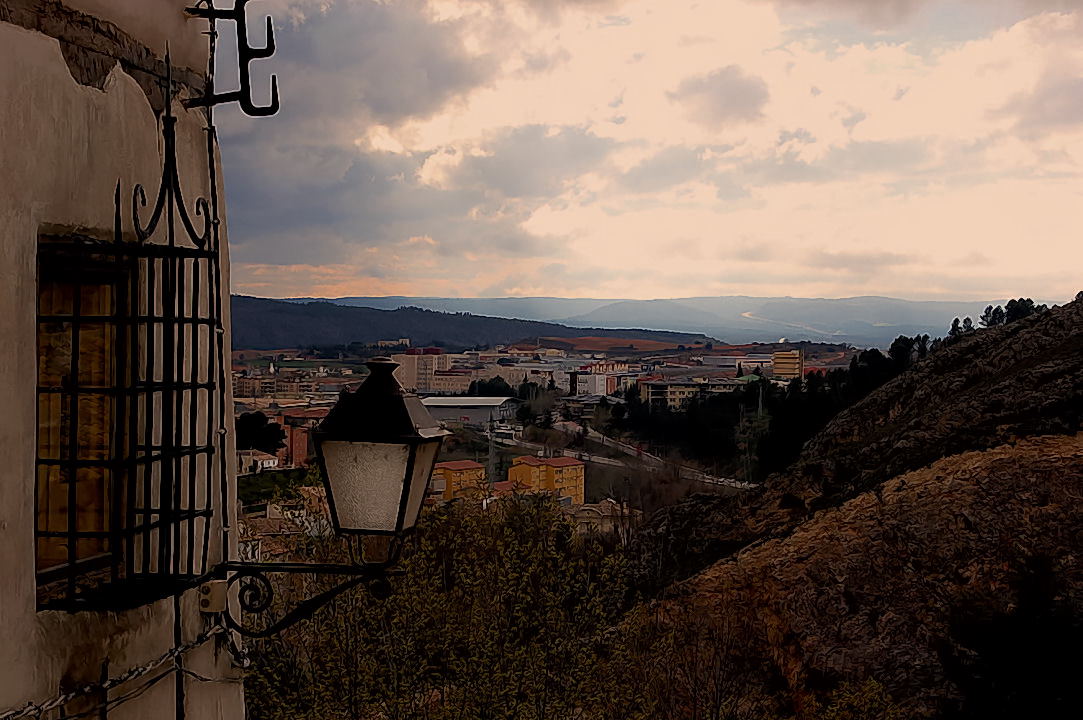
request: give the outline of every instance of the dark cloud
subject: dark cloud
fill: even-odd
[[[849,130],[853,130],[854,127],[867,118],[867,115],[864,111],[856,110],[842,120],[842,125]]]
[[[497,65],[493,59],[472,57],[464,48],[456,24],[431,21],[421,0],[408,0],[394,3],[360,2],[336,2],[325,12],[310,15],[306,22],[282,33],[275,65],[284,65],[282,85],[295,88],[315,81],[324,84],[325,102],[338,102],[338,112],[365,111],[381,123],[394,123],[406,117],[427,116],[439,110],[452,98],[471,89],[490,77]]]
[[[834,172],[820,164],[813,164],[801,159],[794,150],[789,149],[782,152],[741,162],[737,169],[739,176],[746,179],[753,186],[826,181],[835,178]]]
[[[1083,121],[1083,77],[1064,75],[1054,71],[1046,73],[1033,90],[1029,93],[1017,96],[995,115],[1016,117],[1016,131],[1025,136],[1043,135],[1051,131],[1072,127],[1078,127]]]
[[[703,149],[695,147],[673,146],[664,149],[627,171],[621,178],[621,184],[634,192],[657,192],[689,181],[699,177],[707,166],[702,158]]]
[[[977,31],[981,34],[993,28],[986,23],[992,22],[995,26],[1006,27],[1037,12],[1048,11],[1070,11],[1083,7],[1083,0],[1002,0],[992,3],[987,0],[959,0],[950,3],[931,0],[772,0],[783,8],[818,13],[826,19],[849,18],[867,28],[879,30],[894,30],[902,26],[921,25],[942,35]]]
[[[682,104],[686,107],[691,118],[706,125],[715,125],[738,121],[751,121],[761,117],[763,108],[769,97],[767,85],[761,78],[746,74],[739,66],[731,65],[701,76],[691,77],[683,80],[675,91],[668,93],[669,98]]]
[[[841,11],[853,15],[861,21],[875,27],[886,27],[893,26],[912,16],[928,0],[776,0],[780,5],[809,9],[833,11]]]
[[[339,174],[279,174],[275,168],[305,162],[311,147],[280,147],[272,156],[238,157],[230,164],[234,171],[227,186],[230,211],[231,241],[239,261],[275,264],[347,262],[362,249],[388,247],[417,236],[433,237],[437,252],[453,255],[480,248],[493,255],[519,255],[540,252],[546,241],[527,233],[520,226],[527,215],[526,209],[470,216],[470,210],[487,203],[486,193],[480,188],[437,188],[420,183],[416,177],[426,157],[422,154],[398,154],[382,152],[356,153],[345,171]]]
[[[446,188],[424,184],[417,177],[429,153],[367,152],[276,137],[244,136],[224,150],[227,168],[232,242],[239,261],[275,264],[346,262],[361,249],[388,247],[420,235],[433,238],[435,252],[456,256],[473,249],[504,256],[550,253],[561,240],[534,236],[520,227],[534,209],[561,193],[566,182],[601,165],[614,144],[582,129],[529,126],[501,131],[481,148],[485,155],[465,157],[450,173]]]
[[[919,138],[895,141],[875,141],[851,142],[845,146],[833,148],[819,164],[833,172],[839,173],[900,172],[915,168],[926,160],[928,153],[927,144]]]
[[[434,251],[450,255],[481,248],[495,256],[539,252],[544,241],[520,228],[530,208],[514,205],[493,213],[489,207],[491,191],[482,180],[445,189],[421,184],[417,175],[428,154],[363,151],[355,143],[374,123],[394,125],[409,118],[428,117],[490,78],[497,67],[491,57],[474,57],[463,46],[457,24],[434,21],[422,0],[388,2],[334,2],[325,11],[309,8],[302,23],[279,23],[275,58],[255,65],[259,71],[271,70],[280,76],[283,109],[277,117],[252,121],[229,108],[218,115],[234,258],[241,262],[277,264],[325,264],[349,262],[365,249],[388,248],[419,235],[435,239]],[[502,175],[491,167],[490,184],[511,196],[524,189],[512,171],[515,161],[504,161],[508,168]],[[535,158],[518,158],[534,189],[544,186],[542,169],[529,167]],[[587,159],[593,157],[585,146],[577,147]],[[507,148],[495,147],[496,158]]]
[[[811,267],[855,273],[872,273],[883,269],[916,263],[918,259],[911,255],[889,252],[835,251],[818,250],[808,254],[805,260],[805,265]]]
[[[780,146],[790,142],[796,142],[802,144],[810,144],[816,142],[816,138],[806,128],[799,128],[792,131],[786,131],[784,130],[779,132],[779,139],[777,143]]]
[[[559,195],[566,181],[592,170],[598,169],[615,145],[614,141],[601,138],[584,129],[576,127],[553,128],[542,125],[530,125],[503,130],[484,145],[484,155],[466,157],[452,174],[450,182],[457,187],[467,187],[492,192],[504,198],[539,198]]]

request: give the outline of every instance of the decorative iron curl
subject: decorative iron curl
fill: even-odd
[[[224,623],[231,629],[249,638],[266,638],[277,634],[300,621],[308,619],[319,609],[338,596],[364,583],[369,583],[371,592],[377,597],[386,597],[390,590],[386,575],[395,573],[380,565],[335,565],[284,563],[247,563],[231,562],[224,565],[222,570],[233,571],[227,581],[227,589],[238,583],[238,605],[241,612],[241,618],[234,617],[228,603],[223,614]],[[274,585],[268,577],[269,573],[328,575],[344,575],[348,578],[319,594],[305,600],[279,618],[266,625],[259,626],[245,625],[243,615],[260,616],[273,608],[276,594]]]
[[[234,575],[228,584],[240,581],[238,596],[241,612],[256,614],[262,613],[269,609],[274,599],[275,592],[272,583],[261,571]]]

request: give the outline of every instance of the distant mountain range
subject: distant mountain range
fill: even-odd
[[[374,343],[379,340],[409,338],[415,346],[440,345],[455,349],[484,345],[505,344],[542,337],[572,338],[585,336],[625,338],[631,340],[652,340],[677,345],[711,341],[715,339],[700,333],[629,329],[574,327],[548,322],[440,311],[411,307],[392,309],[373,308],[323,300],[291,301],[232,296],[231,303],[233,348],[238,349],[269,349],[314,346],[344,345],[355,342]]]
[[[784,337],[789,341],[842,342],[860,346],[887,346],[899,334],[912,335],[924,333],[936,336],[945,334],[953,318],[971,316],[975,321],[988,304],[1004,304],[1004,300],[976,301],[914,301],[874,296],[837,299],[730,296],[645,300],[531,297],[527,298],[453,298],[393,296],[389,297],[293,298],[289,302],[329,302],[338,305],[390,310],[406,306],[439,311],[548,322],[579,328],[637,328],[707,334],[729,343],[772,342]]]

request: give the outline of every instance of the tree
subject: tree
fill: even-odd
[[[928,334],[924,334],[917,337],[917,359],[921,360],[927,357],[930,347],[930,338]]]
[[[1009,300],[1005,307],[1005,323],[1009,323],[1048,310],[1048,307],[1043,304],[1037,306],[1031,298],[1020,298],[1015,300]]]
[[[953,321],[948,333],[948,338],[953,339],[957,339],[964,333],[960,325],[961,321],[957,316]]]
[[[454,718],[519,718],[526,720],[584,717],[600,717],[592,682],[612,628],[620,617],[627,590],[624,559],[616,545],[594,537],[577,537],[554,499],[524,494],[484,510],[477,504],[461,503],[426,513],[401,562],[402,577],[391,578],[389,597],[375,597],[363,585],[338,597],[333,605],[279,636],[251,643],[253,661],[245,682],[250,689],[249,716],[257,720],[322,720],[328,718],[365,718],[450,720]],[[312,559],[342,562],[345,552],[332,539],[307,548]],[[284,583],[278,588],[285,607],[297,602],[297,593],[313,594],[318,588]]]
[[[514,397],[516,394],[514,390],[500,375],[486,381],[485,379],[473,381],[470,386],[467,395],[472,396],[501,397]]]
[[[974,331],[974,325],[972,319],[968,316],[963,320],[962,329],[963,333],[970,333]]]
[[[900,335],[892,343],[889,349],[888,354],[894,363],[899,372],[906,370],[911,365],[911,356],[918,339]]]
[[[993,313],[994,309],[993,305],[988,305],[979,317],[979,324],[983,327],[989,327],[993,326]]]
[[[237,450],[257,450],[271,454],[275,454],[277,450],[285,446],[285,433],[282,427],[277,423],[271,423],[264,413],[257,411],[242,414],[235,420],[236,440]]]

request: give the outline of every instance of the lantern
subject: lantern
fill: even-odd
[[[402,536],[416,525],[443,438],[449,433],[437,424],[416,394],[406,392],[392,374],[399,365],[387,358],[375,358],[366,364],[371,373],[355,392],[344,392],[314,435],[318,459],[323,472],[331,518],[336,533],[343,534]]]

